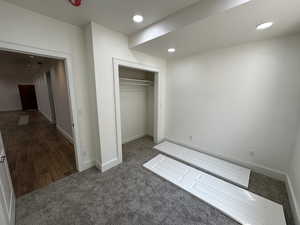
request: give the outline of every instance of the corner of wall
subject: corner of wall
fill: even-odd
[[[96,158],[96,167],[100,169],[101,167],[101,145],[99,131],[99,120],[98,111],[96,83],[95,66],[94,44],[93,30],[94,22],[90,20],[89,24],[86,25],[84,29],[85,34],[85,38],[87,53],[88,70],[89,76],[89,85],[92,90],[90,95],[89,95],[91,102],[95,102],[94,103],[95,108],[92,110],[93,116],[97,120],[92,123],[94,138],[95,143],[94,144],[95,151],[94,152]]]
[[[294,221],[296,225],[300,225],[300,216],[299,207],[297,202],[295,193],[293,185],[290,178],[288,174],[286,174],[286,183],[288,195],[292,210],[292,212],[294,217]]]
[[[67,134],[69,133],[62,128],[62,127],[57,124],[56,123],[56,127],[59,131],[69,142],[73,143],[73,139],[70,134]]]
[[[120,160],[119,161],[116,157],[115,159],[113,159],[107,162],[103,163],[103,164],[99,162],[96,164],[97,166],[98,169],[100,165],[101,171],[102,172],[104,172],[116,166],[121,163]]]

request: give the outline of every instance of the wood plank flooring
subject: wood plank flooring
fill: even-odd
[[[8,162],[15,191],[17,197],[33,191],[34,190],[46,186],[55,181],[76,172],[75,155],[73,145],[67,141],[56,128],[55,125],[51,124],[40,112],[19,112],[0,112],[0,129],[2,134]],[[18,126],[18,122],[20,115],[24,115],[29,114],[29,121],[28,125]]]

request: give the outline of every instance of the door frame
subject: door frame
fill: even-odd
[[[60,60],[64,60],[65,71],[67,79],[68,95],[71,111],[71,120],[73,123],[73,142],[74,146],[76,163],[76,167],[79,172],[85,169],[83,158],[81,152],[80,144],[79,139],[80,141],[79,130],[79,114],[77,110],[77,105],[75,91],[76,90],[75,81],[72,69],[73,68],[72,59],[72,55],[68,53],[59,51],[48,50],[19,44],[7,42],[0,41],[0,50],[19,53],[28,54],[38,56],[46,57]]]
[[[48,90],[49,97],[49,101],[51,112],[51,122],[54,124],[56,124],[56,114],[54,101],[53,90],[51,80],[51,71],[49,71],[45,73],[47,86]],[[72,110],[70,107],[70,111]]]
[[[8,205],[8,203],[5,198],[2,197],[6,195],[5,194],[1,188],[2,187],[4,186],[1,179],[0,178],[0,222],[4,220],[5,220],[7,225],[14,225],[15,223],[15,209],[16,199],[10,174],[10,173],[8,165],[7,160],[6,158],[2,165],[5,171],[6,172],[2,171],[7,175],[8,180],[8,184],[10,187],[11,195],[10,197],[9,208],[3,208]],[[4,151],[4,155],[6,156],[4,147],[3,142],[1,145],[2,140],[0,140],[0,154],[1,152],[1,147],[3,147],[2,151]],[[7,210],[8,211],[8,215],[4,214]],[[2,135],[0,131],[0,139],[2,139],[1,135]],[[8,218],[8,222],[7,220]]]
[[[157,143],[164,138],[161,136],[163,127],[162,127],[161,109],[162,105],[161,100],[162,99],[161,92],[162,94],[161,87],[161,81],[160,70],[151,66],[147,65],[120,59],[116,58],[113,58],[113,67],[114,89],[114,102],[115,106],[116,136],[117,153],[118,163],[122,163],[123,159],[122,158],[122,143],[121,122],[120,99],[119,71],[119,66],[123,66],[135,69],[146,70],[144,71],[154,72],[155,76],[154,83],[154,121],[153,134],[154,142]]]

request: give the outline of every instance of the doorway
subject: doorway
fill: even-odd
[[[73,117],[73,110],[74,106],[70,98],[69,79],[68,66],[67,59],[50,57],[11,51],[0,51],[1,68],[5,68],[5,73],[0,71],[0,84],[5,97],[0,97],[0,129],[4,147],[15,193],[18,197],[37,189],[46,186],[55,181],[78,171],[78,152],[76,135]]]
[[[113,59],[114,69],[114,85],[115,107],[116,135],[117,141],[116,139],[118,154],[118,163],[122,163],[122,144],[135,138],[138,138],[144,135],[149,135],[149,134],[153,137],[153,141],[156,143],[162,139],[161,134],[162,134],[161,115],[160,113],[162,105],[161,102],[161,91],[160,93],[161,82],[160,71],[153,67],[141,64],[118,59]],[[122,117],[121,96],[121,82],[129,83],[140,86],[149,87],[147,91],[147,97],[149,101],[146,105],[147,115],[146,123],[148,123],[148,126],[146,125],[148,132],[145,133],[139,132],[139,134],[133,135],[124,135],[124,125],[126,126],[125,122],[124,115]],[[126,75],[123,71],[127,71],[131,71],[131,73]],[[140,111],[133,112],[137,115]],[[132,71],[141,71],[136,73]],[[140,106],[133,106],[137,108]],[[124,106],[123,109],[124,112]]]
[[[28,110],[37,110],[38,108],[37,104],[35,88],[34,85],[27,84],[25,85],[18,85],[19,92],[21,101],[22,109],[23,111]]]

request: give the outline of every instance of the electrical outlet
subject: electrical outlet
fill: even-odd
[[[193,136],[189,136],[190,141],[194,140],[193,139]]]
[[[250,151],[249,154],[252,158],[253,157],[255,156],[255,151]]]

